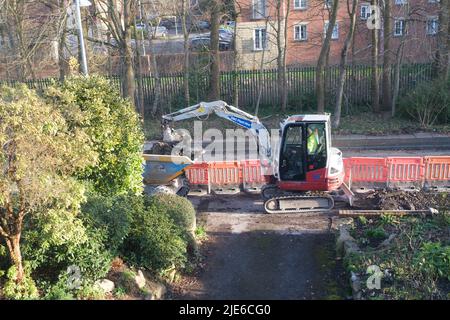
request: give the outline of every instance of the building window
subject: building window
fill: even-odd
[[[253,19],[262,19],[266,17],[267,13],[266,10],[267,12],[266,0],[253,0],[252,8],[253,14]]]
[[[403,36],[405,33],[405,20],[403,19],[395,19],[394,24],[394,36]]]
[[[302,24],[294,26],[294,40],[300,41],[304,41],[307,40],[307,25],[305,24]]]
[[[427,34],[430,35],[436,35],[438,32],[439,26],[439,22],[438,18],[434,17],[427,19],[426,30]]]
[[[338,39],[339,37],[339,26],[337,22],[334,26],[332,33],[331,39]],[[328,28],[329,22],[325,22],[324,29],[324,34],[325,36]]]
[[[307,0],[294,0],[294,9],[306,9],[307,7]]]
[[[370,16],[371,14],[370,5],[362,5],[361,8],[360,14],[360,18],[363,20],[367,20]]]
[[[266,49],[267,43],[267,33],[265,28],[256,28],[258,29],[254,29],[254,49],[255,51],[259,51],[265,49]]]
[[[395,0],[395,4],[398,5],[403,5],[407,4],[407,0]]]

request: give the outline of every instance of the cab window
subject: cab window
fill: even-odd
[[[327,157],[326,134],[326,127],[324,123],[314,123],[307,125],[307,167],[308,171],[320,169],[326,167]]]

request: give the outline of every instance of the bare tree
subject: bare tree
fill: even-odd
[[[439,76],[443,79],[448,79],[450,72],[450,29],[449,15],[450,7],[449,0],[440,0],[439,23],[438,40],[437,61]]]
[[[333,30],[335,26],[337,18],[337,14],[339,6],[339,0],[333,0],[332,3],[329,21],[317,63],[316,74],[316,85],[317,107],[317,112],[324,112],[325,108],[325,84],[324,73],[330,46]]]
[[[123,75],[122,88],[124,96],[130,98],[131,102],[134,103],[135,87],[135,75],[133,63],[133,57],[134,55],[132,45],[132,28],[137,12],[137,0],[95,0],[95,1],[100,12],[99,17],[106,26],[114,41],[120,49],[121,57],[123,64]]]
[[[372,37],[371,50],[371,65],[372,85],[371,89],[372,101],[372,108],[374,112],[380,112],[379,93],[379,78],[378,59],[378,55],[379,39],[378,32],[379,32],[377,28],[373,28],[371,33]],[[371,6],[375,6],[379,5],[377,0],[371,0]]]
[[[189,13],[190,5],[189,0],[182,0],[181,16],[181,20],[183,35],[183,52],[184,56],[183,73],[183,81],[185,101],[186,106],[190,106],[190,90],[189,83],[190,71],[189,73],[190,65],[190,53],[189,40],[190,30],[187,25],[187,18]]]
[[[383,63],[382,86],[382,106],[385,111],[393,109],[392,108],[391,79],[392,66],[391,51],[391,37],[392,33],[391,20],[391,4],[389,0],[383,0],[384,4],[383,6],[384,10],[383,15]]]
[[[347,7],[349,15],[350,21],[349,29],[341,52],[341,56],[339,68],[339,77],[336,98],[335,114],[334,117],[333,125],[336,129],[339,127],[341,115],[343,95],[346,78],[346,69],[348,52],[351,45],[353,41],[356,22],[356,14],[359,0],[352,0],[352,5],[350,10],[350,5],[349,0],[347,0]]]
[[[223,7],[222,1],[216,0],[210,0],[211,20],[210,50],[211,54],[210,75],[210,82],[209,93],[208,95],[210,100],[216,100],[220,99],[220,56],[219,43],[220,39],[219,34],[220,24],[222,15]]]
[[[275,0],[274,4],[275,8],[276,22],[273,28],[275,30],[277,53],[277,59],[278,91],[281,96],[281,107],[284,112],[287,107],[287,67],[286,63],[287,49],[287,37],[290,8],[291,0]]]
[[[61,11],[57,1],[45,0],[36,1],[26,0],[5,0],[0,2],[0,21],[5,21],[2,25],[3,33],[6,37],[7,50],[5,52],[7,62],[8,73],[13,73],[17,79],[24,80],[28,78],[36,79],[36,70],[42,65],[50,63],[49,59],[56,59],[57,51],[57,36],[61,18],[65,12]],[[37,10],[40,14],[36,15]]]

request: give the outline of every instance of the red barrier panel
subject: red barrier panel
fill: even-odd
[[[208,185],[208,164],[206,163],[198,163],[191,166],[190,166],[186,169],[186,173],[187,179],[188,179],[190,184],[195,185]]]
[[[424,157],[425,174],[424,175],[425,181],[429,182],[436,181],[440,182],[445,181],[450,181],[450,156],[436,156],[434,157]]]
[[[208,164],[208,169],[209,181],[211,185],[240,185],[242,177],[240,163],[236,161],[230,161],[226,162],[212,162]]]
[[[359,182],[366,182],[387,183],[387,173],[386,158],[377,158],[355,157],[344,159],[344,164],[346,175],[346,181]]]
[[[387,185],[390,184],[399,185],[403,183],[408,184],[414,183],[423,186],[424,181],[430,185],[445,182],[450,182],[450,156],[439,156],[437,157],[396,157],[380,158],[358,157],[344,158],[344,165],[346,177],[345,181],[352,183],[370,184],[371,183]],[[243,184],[244,188],[251,187],[259,187],[267,182],[259,160],[246,160],[240,162],[236,161],[203,163],[195,164],[186,169],[186,174],[189,181],[192,185],[204,185],[215,186],[238,185]]]
[[[265,183],[265,179],[262,173],[262,171],[261,164],[259,160],[244,160],[246,161],[241,161],[242,173],[243,183],[246,184],[261,184]]]
[[[424,172],[423,157],[387,157],[388,171],[388,182],[423,182]]]

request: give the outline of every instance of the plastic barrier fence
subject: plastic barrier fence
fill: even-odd
[[[346,181],[359,182],[378,182],[385,183],[387,180],[387,168],[386,163],[387,163],[385,158],[373,158],[355,157],[353,158],[348,158],[344,159],[344,163],[346,176]]]
[[[344,164],[346,176],[345,180],[348,184],[357,183],[361,185],[368,184],[391,186],[399,186],[404,184],[430,187],[437,186],[450,186],[450,156],[438,156],[434,157],[389,157],[385,158],[365,157],[353,157],[344,159]],[[212,186],[216,186],[243,185],[244,189],[258,187],[264,185],[266,180],[259,160],[248,160],[242,161],[198,163],[191,166],[186,169],[186,175],[191,185],[207,185],[208,189]]]
[[[423,157],[388,157],[387,160],[388,170],[389,174],[388,179],[388,183],[392,185],[404,183],[423,183],[424,173]]]

